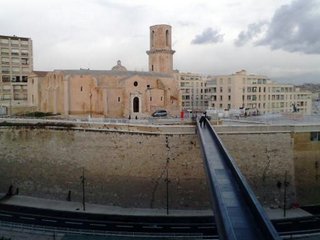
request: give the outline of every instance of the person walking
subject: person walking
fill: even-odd
[[[206,118],[206,114],[203,114],[200,118],[199,123],[200,121],[200,127],[205,127]]]

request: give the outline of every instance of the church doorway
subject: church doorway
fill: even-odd
[[[133,100],[133,112],[136,112],[134,113],[139,112],[139,98],[138,97],[134,97]]]

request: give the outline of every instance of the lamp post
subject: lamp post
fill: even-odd
[[[283,205],[283,215],[285,219],[286,216],[286,212],[287,196],[287,187],[289,186],[289,182],[287,180],[287,171],[285,172],[284,183],[284,190]]]
[[[167,135],[166,137],[166,143],[167,153],[166,170],[166,180],[165,178],[166,186],[166,214],[169,215],[169,181],[170,183],[169,178],[169,167],[170,153],[169,140]]]
[[[168,171],[169,165],[169,158],[167,158],[166,175],[166,212],[168,216],[169,214],[169,175]]]
[[[89,101],[90,106],[88,107],[90,107],[89,112],[89,116],[91,120],[92,114],[92,94],[90,90]]]
[[[281,195],[281,189],[283,184],[284,189],[283,194],[283,215],[284,219],[286,216],[286,212],[287,198],[287,187],[289,186],[289,182],[287,180],[287,171],[285,171],[284,181],[283,182],[279,181],[278,181],[276,185],[279,190],[279,195]]]
[[[82,176],[80,177],[82,185],[82,192],[83,196],[82,201],[83,207],[83,211],[85,211],[85,183],[86,179],[84,173],[84,166],[82,169]]]

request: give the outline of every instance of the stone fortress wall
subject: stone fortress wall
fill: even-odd
[[[118,126],[111,131],[107,129],[55,128],[28,126],[2,126],[0,130],[0,192],[6,192],[11,184],[15,187],[19,187],[20,194],[54,199],[65,200],[70,189],[72,201],[81,201],[82,195],[81,175],[84,167],[86,182],[86,202],[127,207],[158,208],[166,208],[167,190],[166,176],[168,172],[169,200],[170,208],[183,209],[205,209],[210,208],[209,192],[200,150],[199,141],[194,132],[194,126],[185,127],[164,128],[168,131],[163,132],[160,127],[135,126],[135,132],[129,132]],[[292,132],[287,129],[280,129],[270,127],[253,131],[243,128],[235,129],[231,127],[216,127],[219,134],[228,150],[238,164],[241,170],[256,193],[262,204],[269,206],[276,206],[281,205],[283,194],[283,186],[279,189],[276,183],[284,181],[284,175],[287,170],[289,186],[288,193],[288,203],[298,202],[302,204],[310,204],[320,202],[319,190],[320,182],[312,173],[315,159],[320,159],[320,150],[319,143],[310,143],[307,137],[309,129],[305,129],[301,132]],[[312,144],[313,148],[305,151],[301,144]]]

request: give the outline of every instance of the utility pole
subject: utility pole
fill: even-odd
[[[85,211],[85,181],[86,179],[84,173],[84,166],[82,169],[82,176],[80,177],[82,185],[82,189],[83,197],[82,201],[83,205],[83,211]]]
[[[90,120],[92,117],[92,94],[90,89],[90,96],[89,94],[90,101],[90,105],[89,108],[90,106],[89,112]]]
[[[289,182],[287,180],[287,171],[285,171],[284,186],[284,190],[283,205],[283,215],[285,219],[286,215],[286,211],[287,199],[287,187],[289,186]]]
[[[168,173],[169,163],[169,158],[167,158],[166,171],[166,212],[168,216],[169,214],[169,177]]]
[[[166,136],[166,143],[167,153],[166,170],[166,181],[165,179],[166,185],[166,212],[168,216],[169,214],[169,167],[170,153],[170,149],[168,136]]]

